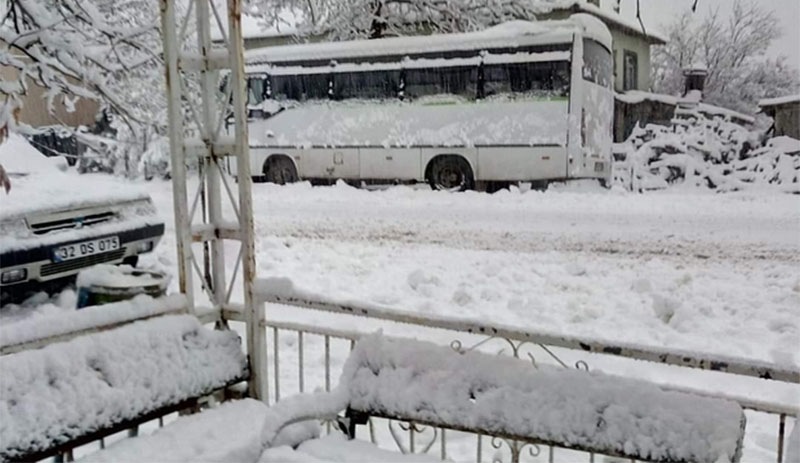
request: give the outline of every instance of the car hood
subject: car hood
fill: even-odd
[[[12,186],[9,193],[0,192],[0,221],[18,218],[25,218],[35,215],[102,205],[112,205],[131,201],[148,199],[149,195],[142,189],[115,178],[110,178],[104,174],[88,174],[82,175],[58,172],[11,175]]]

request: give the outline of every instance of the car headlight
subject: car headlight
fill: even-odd
[[[145,253],[150,252],[152,251],[154,247],[154,243],[152,240],[148,240],[140,243],[136,246],[136,249],[137,253]]]
[[[13,270],[3,271],[0,277],[0,281],[4,284],[14,283],[22,281],[27,278],[27,270],[24,268],[18,268]]]
[[[0,222],[0,236],[11,238],[26,238],[32,236],[25,220],[21,218],[17,219],[13,219]]]

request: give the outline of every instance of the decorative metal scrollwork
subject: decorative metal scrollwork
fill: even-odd
[[[505,439],[498,437],[492,437],[491,444],[492,447],[498,450],[493,457],[492,462],[495,463],[503,463],[502,455],[499,451],[503,446],[504,443],[510,451],[510,463],[519,463],[524,450],[532,457],[536,457],[541,454],[541,447],[537,444],[526,442]]]
[[[580,370],[589,371],[589,367],[588,363],[583,360],[579,360],[575,362],[575,368]]]
[[[390,433],[398,448],[404,454],[425,454],[432,448],[438,437],[438,429],[434,427],[424,426],[420,426],[412,422],[396,422],[389,419],[388,424]],[[422,436],[429,428],[432,432],[430,439],[422,446],[420,450],[417,449],[416,435]],[[409,445],[405,446],[402,441],[401,432],[396,429],[395,424],[400,430],[409,434]]]
[[[523,347],[538,347],[548,355],[551,359],[564,368],[570,368],[569,365],[547,346],[543,344],[539,344],[528,341],[517,341],[495,336],[490,336],[470,346],[465,346],[461,340],[456,339],[450,343],[450,347],[455,351],[462,354],[476,350],[480,347],[494,340],[500,340],[507,344],[510,348],[510,355],[518,359],[527,358],[535,368],[538,368],[537,358],[530,352],[523,352]],[[580,370],[589,371],[589,366],[587,362],[583,360],[579,360],[574,363],[574,368]],[[496,354],[501,355],[507,353],[507,347],[501,347]]]

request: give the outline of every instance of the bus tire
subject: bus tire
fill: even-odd
[[[445,155],[435,157],[429,164],[427,169],[426,178],[431,188],[435,190],[456,191],[463,191],[473,189],[475,185],[474,177],[471,166],[463,157],[455,155]]]
[[[263,167],[263,177],[266,182],[282,185],[295,182],[298,180],[298,176],[297,171],[291,159],[286,156],[280,155],[273,155],[266,160]]]

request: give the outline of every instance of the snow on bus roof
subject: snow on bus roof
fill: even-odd
[[[260,48],[245,52],[246,64],[293,61],[353,58],[366,57],[378,55],[401,55],[460,50],[473,50],[477,48],[497,48],[554,43],[571,43],[574,32],[579,28],[589,36],[599,41],[611,50],[611,36],[604,24],[595,18],[588,17],[584,14],[577,14],[567,20],[531,22],[527,21],[512,21],[477,32],[384,38],[380,39],[286,45]]]

